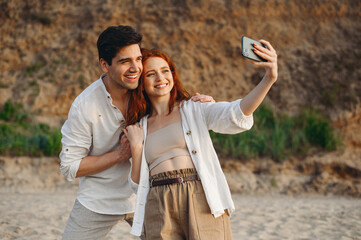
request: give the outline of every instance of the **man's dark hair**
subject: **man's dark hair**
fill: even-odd
[[[110,66],[112,64],[112,60],[116,55],[121,48],[134,44],[141,44],[142,35],[135,31],[135,29],[129,26],[119,25],[121,26],[111,26],[102,32],[99,37],[97,43],[98,52],[99,56],[99,61],[102,57]]]

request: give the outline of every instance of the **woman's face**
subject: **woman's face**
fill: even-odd
[[[144,88],[149,98],[150,97],[160,97],[169,95],[174,85],[173,76],[168,64],[163,58],[157,57],[152,57],[148,59],[143,64],[144,84]]]

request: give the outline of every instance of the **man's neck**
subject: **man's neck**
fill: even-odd
[[[123,88],[112,83],[107,75],[105,75],[102,79],[104,84],[107,91],[111,96],[114,102],[115,101],[123,101],[129,99],[129,90],[125,88]]]
[[[129,99],[130,95],[129,90],[127,89],[116,86],[113,85],[115,84],[112,84],[107,75],[102,78],[102,80],[103,82],[107,91],[111,96],[113,105],[115,105],[122,113],[125,116],[127,109]]]

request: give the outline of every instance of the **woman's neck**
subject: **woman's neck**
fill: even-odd
[[[169,96],[165,97],[161,97],[153,98],[150,99],[152,107],[151,114],[150,114],[152,117],[156,116],[167,115],[169,112]]]

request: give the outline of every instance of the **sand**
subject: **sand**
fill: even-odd
[[[226,176],[233,191],[232,195],[236,206],[236,212],[232,215],[231,220],[233,239],[257,240],[262,239],[273,240],[288,239],[313,240],[318,239],[333,240],[361,240],[361,198],[354,197],[353,190],[358,197],[360,190],[359,161],[356,157],[347,167],[352,170],[352,178],[344,173],[343,182],[332,172],[328,172],[329,177],[322,181],[315,177],[313,182],[309,180],[312,176],[303,175],[291,170],[276,173],[269,170],[269,177],[259,174],[253,174],[252,170],[254,166],[246,163],[226,167]],[[32,240],[44,240],[61,239],[67,220],[73,205],[78,187],[77,182],[67,182],[59,171],[59,160],[55,158],[0,157],[0,240],[17,239]],[[129,234],[130,226],[124,222],[120,222],[112,230],[106,239],[139,239]],[[322,187],[330,184],[343,187],[338,191],[329,191],[330,188]],[[304,191],[318,187],[318,192]],[[320,176],[327,173],[326,164]],[[276,184],[272,184],[272,178]],[[349,192],[344,190],[351,189]],[[285,164],[281,165],[285,168]]]
[[[316,195],[296,196],[274,195],[250,195],[232,194],[237,208],[231,219],[233,239],[310,239],[361,240],[361,199],[338,197],[327,197]],[[60,239],[76,195],[76,187],[54,191],[44,190],[14,192],[0,189],[0,211],[1,215],[0,226],[0,239],[50,239]],[[139,239],[129,234],[130,227],[124,222],[120,222],[111,231],[107,239]]]

